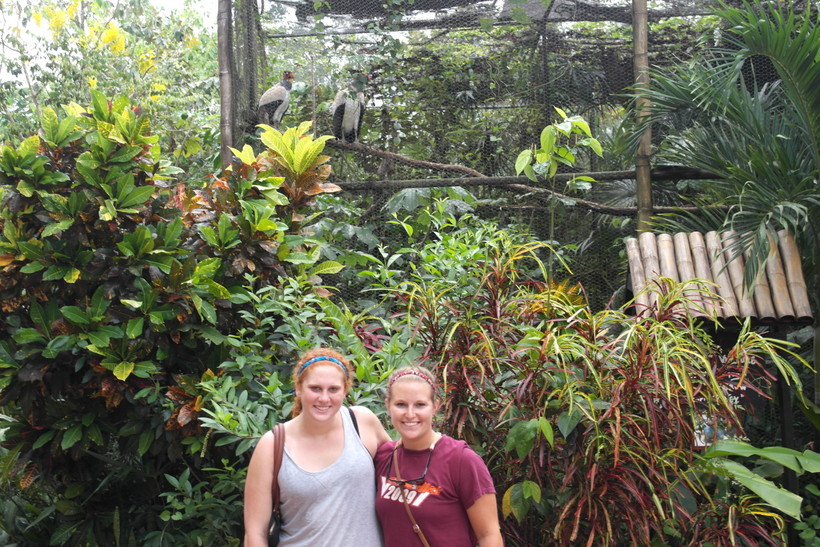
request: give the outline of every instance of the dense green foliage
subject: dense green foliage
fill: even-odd
[[[220,461],[221,449],[205,454],[207,440],[198,417],[207,400],[197,383],[208,380],[241,342],[226,335],[236,333],[253,304],[253,291],[260,286],[275,286],[284,280],[309,284],[307,280],[342,268],[331,261],[319,262],[319,247],[299,230],[311,198],[336,188],[323,182],[329,171],[323,151],[325,139],[305,135],[309,123],[281,134],[269,129],[261,138],[272,147],[258,157],[247,150],[236,153],[247,162],[197,191],[167,184],[178,169],[167,165],[145,115],[138,115],[125,97],[108,100],[97,91],[88,110],[72,105],[63,118],[44,108],[42,134],[30,137],[16,147],[4,146],[0,158],[2,301],[2,401],[8,426],[5,437],[14,440],[8,469],[26,485],[34,477],[55,496],[48,509],[26,506],[26,517],[43,523],[25,534],[30,542],[50,529],[46,542],[121,541],[158,528],[160,482],[191,468],[205,470]]]

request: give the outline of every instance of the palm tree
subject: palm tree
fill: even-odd
[[[660,146],[657,158],[710,171],[717,176],[703,185],[703,192],[695,204],[701,208],[697,214],[676,214],[656,219],[660,227],[683,231],[731,229],[742,235],[730,248],[731,257],[748,252],[746,285],[750,287],[769,255],[770,242],[778,230],[787,229],[795,235],[802,257],[815,316],[820,308],[820,276],[818,230],[820,218],[820,65],[818,58],[820,27],[816,4],[789,2],[744,1],[742,9],[725,7],[716,13],[723,20],[722,47],[712,49],[710,56],[677,66],[673,71],[655,74],[648,93],[653,105],[653,123],[670,130]],[[777,78],[767,81],[753,69],[764,62],[774,69]],[[820,362],[820,326],[815,328],[814,363]],[[819,389],[815,389],[815,403],[820,403]]]
[[[816,60],[820,35],[817,14],[811,12],[810,5],[800,14],[791,6],[771,6],[758,2],[744,9],[727,9],[717,12],[727,24],[724,48],[715,50],[712,58],[694,60],[677,67],[674,72],[655,75],[650,94],[656,121],[684,117],[688,128],[664,139],[658,157],[711,171],[717,177],[704,185],[702,204],[730,206],[729,213],[677,216],[663,221],[667,226],[700,229],[731,228],[745,235],[735,243],[734,254],[749,249],[752,264],[747,281],[751,282],[768,255],[770,238],[780,229],[789,229],[798,238],[807,270],[815,274],[817,263],[817,215],[820,211],[820,188],[817,183],[820,165],[820,65]],[[760,74],[747,78],[755,56],[767,58],[776,70],[778,79],[760,84]]]

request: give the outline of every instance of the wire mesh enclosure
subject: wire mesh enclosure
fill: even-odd
[[[346,88],[348,101],[359,97],[364,107],[361,126],[352,139],[329,141],[335,182],[348,192],[369,196],[377,206],[400,188],[459,185],[461,178],[485,178],[467,189],[477,198],[477,213],[529,225],[535,236],[577,246],[572,279],[582,284],[595,308],[624,299],[627,280],[625,256],[619,239],[634,233],[635,196],[634,153],[625,142],[633,82],[633,5],[630,1],[522,0],[473,1],[469,0],[279,0],[236,0],[233,4],[233,32],[234,142],[252,142],[257,132],[259,99],[290,71],[289,107],[282,119],[283,129],[310,119],[316,134],[333,134],[338,92]],[[607,152],[602,159],[591,153],[580,156],[564,171],[592,173],[600,183],[584,196],[588,201],[620,207],[619,211],[601,210],[561,201],[561,222],[548,222],[556,207],[534,183],[504,179],[514,176],[516,155],[536,143],[543,128],[559,119],[555,107],[572,116],[583,116]],[[711,15],[709,0],[683,0],[654,3],[649,9],[649,65],[655,69],[688,60],[708,42],[720,41],[720,31]],[[675,190],[668,182],[652,188],[654,203],[662,206]],[[549,190],[572,195],[563,185]],[[671,174],[667,180],[691,176]]]

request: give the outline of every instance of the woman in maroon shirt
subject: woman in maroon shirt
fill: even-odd
[[[377,494],[376,509],[383,530],[386,547],[415,547],[422,545],[456,547],[501,547],[503,543],[499,525],[494,485],[484,461],[463,441],[456,440],[433,429],[433,419],[440,405],[433,374],[423,367],[405,367],[395,371],[388,380],[388,394],[385,402],[394,427],[400,436],[400,440],[381,444],[376,455]]]

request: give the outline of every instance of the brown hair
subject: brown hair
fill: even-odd
[[[303,353],[299,358],[295,364],[292,371],[292,380],[294,387],[301,387],[304,377],[304,371],[315,364],[334,365],[338,367],[344,378],[344,390],[347,395],[352,385],[355,369],[348,359],[337,351],[327,348],[314,348]],[[294,417],[300,414],[302,409],[301,400],[298,396],[295,398],[292,416]]]
[[[436,376],[429,369],[419,366],[405,366],[397,369],[389,376],[387,384],[387,399],[390,399],[393,384],[398,381],[407,381],[426,382],[431,389],[431,395],[433,402],[440,401],[438,393]]]

